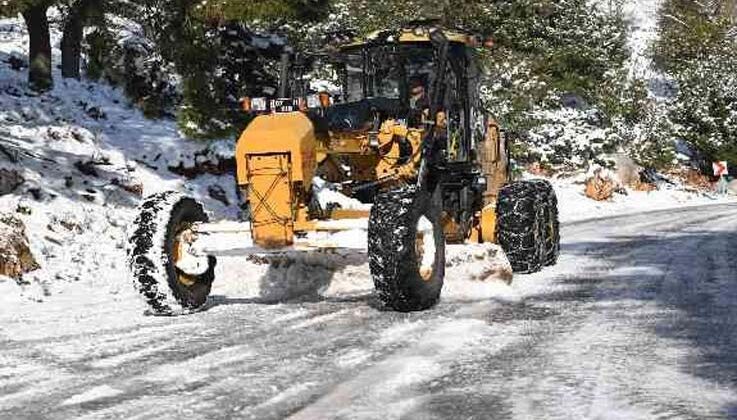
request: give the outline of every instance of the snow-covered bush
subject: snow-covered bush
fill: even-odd
[[[720,2],[691,2],[680,0],[666,0],[661,10],[660,15],[659,41],[653,47],[654,57],[660,69],[668,73],[675,83],[677,93],[667,112],[668,121],[664,128],[672,138],[685,141],[707,160],[726,160],[737,161],[737,57],[737,41],[734,36],[737,30],[734,16],[730,16],[730,9]]]
[[[482,26],[492,28],[498,46],[485,56],[487,79],[481,95],[485,105],[517,141],[512,150],[518,160],[563,168],[587,167],[593,163],[607,164],[606,153],[621,149],[625,140],[616,127],[615,121],[634,122],[641,118],[646,96],[645,86],[629,79],[624,65],[628,55],[626,44],[626,24],[616,1],[612,7],[591,7],[591,2],[580,0],[567,0],[559,2],[525,0],[518,2],[490,2],[488,13],[481,21]]]
[[[493,57],[487,58],[487,77],[481,88],[480,96],[484,107],[502,123],[507,130],[516,132],[523,131],[529,128],[532,122],[528,115],[530,111],[544,104],[549,91],[549,86],[540,77],[535,75],[532,70],[533,62],[510,51],[500,51],[493,53]]]
[[[183,103],[178,114],[181,129],[189,136],[201,138],[227,136],[239,132],[248,121],[248,115],[242,112],[239,103],[240,98],[246,96],[273,96],[277,90],[279,57],[286,47],[284,38],[271,34],[258,34],[251,31],[243,23],[227,22],[216,26],[204,26],[200,28],[202,34],[197,36],[198,44],[192,46],[186,53],[192,65],[181,68],[183,80]]]
[[[677,75],[679,90],[676,104],[671,112],[671,117],[676,125],[675,133],[696,147],[713,160],[724,160],[737,161],[737,56],[737,48],[725,48],[715,52],[706,59],[697,61]]]
[[[142,110],[148,117],[159,117],[170,113],[178,100],[178,86],[173,65],[165,60],[158,51],[154,42],[145,36],[140,26],[128,20],[113,17],[105,27],[101,26],[90,28],[85,39],[86,64],[87,76],[93,79],[104,79],[114,85],[123,87],[126,93]]]
[[[623,119],[616,120],[612,126],[613,130],[622,138],[622,150],[639,165],[648,168],[665,169],[673,165],[676,161],[676,145],[673,135],[673,124],[668,115],[670,104],[659,104],[652,101],[647,107],[641,119],[634,123],[629,122]]]
[[[619,148],[622,140],[616,131],[606,125],[603,114],[595,108],[585,110],[570,108],[563,108],[558,110],[544,110],[533,112],[529,115],[534,123],[528,132],[522,156],[517,156],[525,161],[531,162],[536,161],[545,166],[559,170],[583,168],[587,168],[595,164],[610,167],[613,163],[608,157]]]

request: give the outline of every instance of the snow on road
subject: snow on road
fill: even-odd
[[[515,277],[513,284],[469,282],[462,272],[450,270],[440,305],[429,311],[407,314],[381,311],[373,300],[369,284],[361,282],[359,270],[325,280],[336,294],[269,304],[247,297],[216,295],[209,310],[184,317],[145,317],[124,299],[118,304],[78,301],[79,309],[58,301],[36,306],[38,312],[0,314],[0,418],[217,418],[521,418],[696,418],[737,416],[737,357],[732,350],[737,344],[737,286],[734,275],[732,250],[737,246],[737,208],[734,204],[646,213],[601,220],[564,224],[561,263],[538,274]]]
[[[676,189],[616,196],[612,202],[597,203],[583,197],[581,184],[560,179],[555,184],[561,207],[564,244],[560,264],[536,275],[516,276],[511,286],[495,280],[484,247],[449,247],[446,282],[440,305],[422,313],[402,314],[384,311],[375,304],[365,256],[358,254],[339,263],[263,265],[237,257],[220,258],[209,309],[187,317],[148,317],[123,268],[125,231],[139,199],[111,184],[113,179],[140,181],[146,194],[172,187],[203,200],[216,219],[237,215],[237,205],[226,206],[208,197],[208,186],[223,185],[232,204],[236,202],[231,178],[207,175],[190,182],[168,171],[167,166],[191,166],[202,145],[181,138],[173,121],[150,121],[128,107],[120,91],[98,83],[60,82],[52,93],[38,97],[22,89],[25,74],[13,71],[0,59],[0,136],[35,157],[1,166],[19,170],[26,179],[23,189],[40,188],[43,198],[32,201],[23,190],[0,198],[0,211],[15,212],[20,205],[32,208],[32,214],[21,216],[28,227],[32,248],[44,269],[26,276],[27,285],[0,279],[0,418],[27,419],[180,418],[485,418],[692,418],[737,416],[737,359],[730,351],[736,343],[737,299],[730,250],[735,247],[736,208],[724,205],[641,214],[643,210],[720,202],[710,197]],[[25,51],[24,29],[17,18],[0,20],[0,58]],[[71,169],[76,161],[106,158],[97,177]],[[107,117],[99,121],[86,113],[91,106],[102,110]],[[643,17],[639,25],[651,39],[652,19]]]

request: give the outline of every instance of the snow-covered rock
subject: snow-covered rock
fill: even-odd
[[[39,265],[31,252],[28,239],[26,235],[26,228],[22,220],[11,214],[0,214],[0,275],[7,276],[15,279],[19,279],[26,273],[38,269]]]
[[[623,154],[619,154],[614,157],[616,170],[615,173],[618,181],[621,185],[632,186],[638,185],[640,182],[640,174],[641,168],[629,157]]]
[[[587,197],[596,201],[602,201],[609,200],[614,194],[616,186],[614,179],[609,173],[601,169],[594,171],[593,175],[586,180],[585,185],[585,194]]]
[[[24,182],[24,179],[17,170],[9,170],[4,168],[0,168],[0,196],[12,193],[14,190]]]

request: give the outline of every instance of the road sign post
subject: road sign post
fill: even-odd
[[[718,162],[713,162],[712,167],[713,165],[714,176],[720,177],[724,176],[728,174],[728,165],[727,161],[716,161]]]
[[[728,183],[726,177],[728,174],[728,165],[727,161],[718,161],[712,163],[714,175],[720,178],[717,184],[717,194],[726,195],[728,191]]]

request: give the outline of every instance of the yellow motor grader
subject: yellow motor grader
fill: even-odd
[[[478,95],[481,74],[477,56],[482,40],[477,36],[420,22],[396,29],[377,32],[340,48],[330,56],[331,64],[340,76],[340,93],[334,96],[322,91],[310,94],[288,68],[295,67],[285,56],[278,98],[244,98],[243,107],[256,115],[238,140],[236,150],[237,182],[250,215],[247,222],[210,222],[201,204],[177,192],[158,193],[145,199],[129,235],[128,259],[136,286],[154,312],[166,314],[193,311],[205,305],[213,279],[217,255],[311,252],[353,246],[339,239],[341,232],[363,232],[370,270],[380,302],[397,311],[425,310],[438,302],[444,277],[446,243],[497,242],[502,246],[515,272],[534,272],[557,261],[559,241],[556,195],[548,182],[541,180],[510,182],[509,155],[505,137],[493,118],[485,113]],[[367,207],[326,205],[318,199],[317,184],[329,183],[346,196],[367,203]]]

